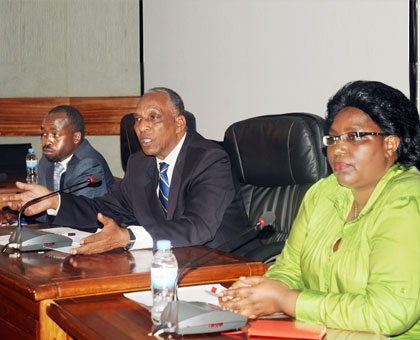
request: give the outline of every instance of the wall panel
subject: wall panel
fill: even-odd
[[[139,0],[0,0],[0,80],[0,97],[122,96],[140,95],[139,50]]]

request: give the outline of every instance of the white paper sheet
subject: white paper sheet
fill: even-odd
[[[57,228],[52,228],[42,229],[40,230],[52,233],[59,234],[69,237],[73,240],[72,245],[67,247],[53,248],[54,250],[69,254],[71,249],[75,248],[80,246],[80,241],[81,239],[91,235],[93,234],[91,233],[67,227],[55,227]]]
[[[10,234],[6,234],[8,235],[1,235],[0,238],[0,243],[1,245],[5,245],[9,242]]]
[[[218,293],[226,288],[219,284],[209,284],[205,285],[198,285],[194,286],[182,287],[178,288],[178,296],[179,300],[186,301],[197,301],[210,303],[215,305],[219,305],[218,298]],[[146,291],[127,293],[123,295],[132,300],[147,306],[152,306],[152,294],[150,290]],[[212,290],[217,292],[213,294]]]

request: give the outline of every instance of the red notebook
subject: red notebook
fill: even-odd
[[[257,320],[252,324],[248,330],[248,332],[250,339],[254,339],[251,337],[263,337],[295,339],[322,339],[326,335],[327,331],[326,326],[318,324],[305,323],[296,321],[278,320],[265,320]]]

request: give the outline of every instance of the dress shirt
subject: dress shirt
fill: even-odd
[[[333,175],[321,180],[310,188],[305,197],[283,251],[274,265],[269,268],[265,275],[270,278],[282,281],[292,289],[301,290],[296,303],[296,319],[308,322],[324,324],[331,328],[370,331],[387,335],[398,335],[396,339],[420,339],[420,172],[414,167],[407,168],[396,162],[379,181],[371,196],[357,218],[346,223],[354,200],[351,190],[340,185]],[[338,249],[334,251],[334,244],[341,239]]]
[[[65,171],[66,172],[68,164],[72,158],[73,156],[73,154],[71,155],[67,158],[66,159],[59,162],[63,167],[64,171],[63,169],[62,175]]]
[[[136,238],[135,242],[131,249],[144,249],[153,247],[153,240],[150,234],[146,231],[144,227],[140,226],[131,225],[131,226],[126,227],[131,229]],[[180,141],[176,146],[165,159],[161,160],[161,159],[156,158],[156,162],[158,171],[159,171],[159,162],[166,162],[169,166],[167,173],[169,182],[169,186],[170,185],[172,178],[173,171],[180,151],[185,139],[186,135],[185,133]],[[157,197],[159,194],[159,189],[157,185],[157,193]]]
[[[66,172],[68,164],[72,158],[73,156],[73,154],[66,158],[66,159],[59,162],[57,163],[61,163],[62,167],[63,165],[63,170],[61,174],[61,176]],[[61,199],[59,194],[58,193],[59,202],[57,210],[53,209],[47,209],[47,214],[53,216],[55,216],[56,215],[60,205]],[[62,189],[61,187],[60,190]],[[61,180],[61,177],[60,178]]]

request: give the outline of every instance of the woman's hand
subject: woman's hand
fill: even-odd
[[[219,301],[221,306],[238,313],[248,318],[255,318],[264,315],[268,315],[277,312],[282,312],[290,316],[295,317],[295,307],[297,298],[300,292],[289,289],[287,285],[280,281],[260,276],[250,276],[252,277],[242,278],[234,283],[231,288],[222,292],[219,297]]]

